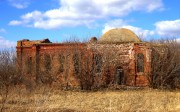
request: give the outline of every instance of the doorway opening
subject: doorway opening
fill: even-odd
[[[120,85],[124,85],[124,71],[122,67],[118,66],[116,69],[116,84]]]

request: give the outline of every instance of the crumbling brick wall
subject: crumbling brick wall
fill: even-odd
[[[24,40],[26,41],[19,41],[17,47],[17,52],[18,60],[22,72],[20,72],[30,79],[34,80],[38,83],[49,83],[50,85],[65,86],[81,86],[81,88],[95,87],[99,87],[104,86],[110,84],[118,84],[117,81],[119,77],[117,77],[117,69],[123,71],[123,84],[127,85],[136,86],[146,86],[149,84],[147,75],[151,70],[151,51],[150,46],[146,43],[105,43],[99,43],[95,42],[91,43],[51,43],[47,39],[46,42],[38,41],[39,42],[30,41]],[[137,53],[142,53],[144,57],[143,59],[144,65],[144,72],[137,72]],[[63,71],[59,71],[60,66],[62,66],[60,62],[59,56],[63,56]],[[32,61],[32,68],[31,66],[32,72],[28,73],[28,66],[27,61]]]
[[[151,70],[151,51],[150,47],[148,43],[114,43],[109,44],[90,44],[89,47],[94,52],[101,54],[103,58],[103,64],[104,68],[102,69],[107,69],[106,66],[112,66],[111,69],[112,76],[110,77],[116,78],[116,68],[118,67],[122,67],[125,77],[124,75],[125,80],[124,84],[134,86],[146,86],[150,83],[149,82],[148,76]],[[136,63],[137,59],[136,55],[141,52],[144,56],[144,71],[143,73],[137,72]],[[100,77],[103,77],[103,74],[101,74],[102,76]],[[116,81],[116,79],[113,80]]]

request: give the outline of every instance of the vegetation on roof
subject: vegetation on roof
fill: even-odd
[[[99,40],[99,42],[141,42],[141,41],[135,33],[128,29],[122,28],[118,28],[110,30],[103,35]]]

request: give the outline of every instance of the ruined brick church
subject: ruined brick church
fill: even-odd
[[[142,42],[135,33],[128,29],[122,28],[117,28],[111,30],[107,32],[98,39],[96,37],[92,37],[89,41],[84,43],[76,42],[52,43],[48,39],[32,41],[25,39],[17,42],[17,55],[19,68],[21,72],[27,79],[32,80],[38,83],[49,83],[53,85],[78,87],[84,85],[98,86],[99,87],[105,85],[117,85],[140,86],[148,86],[151,79],[149,77],[151,70],[151,48],[150,44],[146,42]]]

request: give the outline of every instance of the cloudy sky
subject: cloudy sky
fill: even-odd
[[[0,48],[6,48],[9,46],[15,46],[17,41],[22,39],[26,39],[35,40],[47,38],[54,42],[59,42],[71,39],[77,38],[80,40],[88,40],[92,36],[100,37],[104,33],[110,29],[114,28],[119,27],[129,28],[142,38],[147,39],[154,39],[172,37],[180,38],[180,0],[0,0]]]

